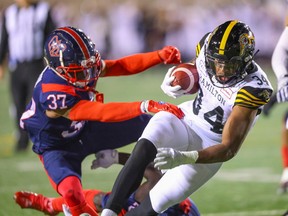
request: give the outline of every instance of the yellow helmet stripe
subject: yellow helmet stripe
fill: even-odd
[[[200,52],[201,48],[201,47],[200,43],[198,43],[196,47],[196,56],[197,58]]]
[[[238,20],[233,20],[233,22],[232,20],[226,29],[222,38],[219,49],[219,54],[220,54],[224,55],[224,51],[226,43],[231,31],[234,26],[234,25],[238,23]]]

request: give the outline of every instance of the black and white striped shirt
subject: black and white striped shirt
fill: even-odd
[[[45,39],[48,35],[55,27],[55,25],[51,18],[50,11],[50,7],[48,3],[39,1],[39,3],[33,4],[28,7],[20,7],[15,4],[11,5],[5,10],[2,26],[0,49],[0,65],[5,58],[5,54],[9,53],[9,62],[28,62],[39,59],[43,58],[43,47]]]

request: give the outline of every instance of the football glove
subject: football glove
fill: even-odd
[[[175,66],[170,68],[169,68],[167,72],[161,85],[161,88],[164,93],[169,96],[175,98],[179,97],[183,95],[185,91],[181,89],[181,85],[171,86],[171,82],[173,81],[175,77],[171,75]]]
[[[285,85],[278,90],[277,95],[277,99],[278,103],[285,102],[287,102],[288,100],[288,84]]]
[[[168,103],[166,103],[162,101],[157,102],[152,100],[144,100],[146,101],[142,101],[141,106],[141,111],[144,113],[148,113],[152,114],[157,113],[161,111],[165,111],[169,112],[173,114],[180,119],[184,117],[184,114],[180,108],[179,108],[175,105]]]
[[[96,153],[95,155],[96,159],[92,161],[91,169],[96,169],[100,167],[105,168],[107,168],[114,164],[120,163],[119,162],[119,154],[117,150],[113,149],[106,149],[108,150],[103,150]]]
[[[157,151],[156,157],[154,160],[154,167],[158,169],[170,169],[176,167],[180,165],[187,164],[194,164],[198,158],[198,152],[196,151],[179,151],[172,148],[158,148]]]
[[[178,48],[177,48],[173,46],[165,46],[165,47],[158,51],[158,54],[160,58],[161,58],[165,65],[166,64],[177,64],[181,63],[181,54]]]

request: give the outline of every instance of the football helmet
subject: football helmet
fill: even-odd
[[[206,43],[205,52],[205,62],[208,72],[213,84],[219,87],[229,87],[234,85],[244,79],[247,74],[247,70],[249,66],[252,62],[254,56],[255,42],[254,35],[249,26],[244,23],[237,20],[231,20],[222,24],[215,29],[210,35]]]
[[[65,79],[70,83],[77,87],[84,87],[96,80],[97,80],[101,71],[101,58],[100,53],[96,50],[95,45],[91,40],[82,30],[72,27],[62,27],[54,30],[47,38],[45,42],[44,49],[44,57],[49,67],[53,69],[55,72]]]

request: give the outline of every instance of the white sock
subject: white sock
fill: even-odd
[[[101,216],[117,216],[117,214],[113,211],[109,209],[104,209],[101,214]]]
[[[282,174],[280,182],[283,183],[284,183],[288,182],[288,167],[286,167],[285,169],[284,167]]]

